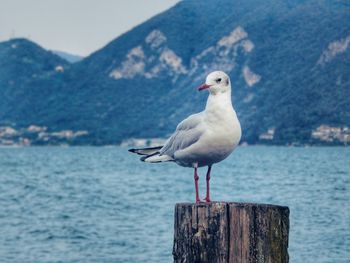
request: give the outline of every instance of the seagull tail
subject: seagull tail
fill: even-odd
[[[160,155],[160,149],[164,146],[156,146],[158,147],[143,148],[133,149],[129,149],[129,152],[135,153],[140,155],[144,155],[139,159],[144,162],[154,163],[170,161],[174,161],[172,160],[174,159],[167,155]]]
[[[159,152],[156,152],[156,153],[149,155],[141,157],[140,160],[144,162],[155,163],[161,162],[174,161],[172,160],[174,159],[167,155],[160,155]]]
[[[146,156],[152,155],[156,153],[159,153],[159,150],[164,146],[159,146],[155,147],[143,148],[138,148],[130,149],[127,151],[141,155],[148,155]]]

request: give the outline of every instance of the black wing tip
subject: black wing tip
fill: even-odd
[[[140,159],[142,162],[146,162],[146,158],[147,160],[148,158],[159,154],[159,152],[155,152],[155,153],[141,157]],[[156,161],[158,162],[153,162],[155,163],[160,162],[162,161]]]
[[[155,146],[157,147],[153,147],[139,148],[134,148],[128,149],[129,152],[138,154],[139,155],[145,155],[144,153],[140,153],[139,151],[144,150],[159,150],[164,146]]]
[[[146,155],[144,154],[139,152],[140,149],[136,149],[132,148],[133,149],[128,149],[129,152],[134,153],[138,155]]]

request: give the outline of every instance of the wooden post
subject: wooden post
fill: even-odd
[[[176,204],[175,211],[174,241],[173,254],[175,263],[251,263],[255,262],[264,263],[289,263],[288,248],[289,216],[289,208],[281,206],[274,205],[243,203],[211,202],[198,204],[186,203]]]

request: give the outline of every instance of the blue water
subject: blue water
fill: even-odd
[[[0,262],[148,262],[157,263],[172,262],[173,214],[175,202],[194,201],[194,189],[191,169],[179,167],[173,163],[161,164],[146,164],[138,161],[138,157],[128,153],[125,148],[113,147],[78,147],[70,148],[48,147],[34,147],[30,148],[0,148]],[[256,146],[239,148],[227,160],[213,167],[212,180],[212,199],[217,200],[271,203],[289,206],[291,211],[290,242],[290,263],[313,262],[350,262],[350,148],[297,148]],[[205,188],[204,169],[200,169],[200,187],[203,198]]]

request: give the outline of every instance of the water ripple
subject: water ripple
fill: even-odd
[[[193,201],[193,184],[192,171],[172,164],[145,164],[122,148],[77,147],[73,148],[44,147],[0,149],[0,262],[150,262],[157,263],[172,262],[173,209],[176,202]],[[350,193],[350,148],[298,148],[276,147],[241,147],[227,160],[213,167],[212,186],[212,195],[214,200],[261,202],[287,205],[291,208],[290,263],[306,262],[350,262],[350,211],[349,207]],[[200,169],[200,188],[202,196],[205,190],[204,169]]]

